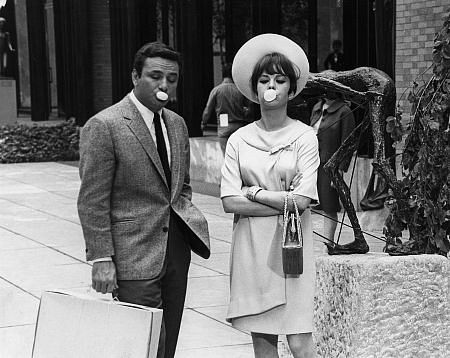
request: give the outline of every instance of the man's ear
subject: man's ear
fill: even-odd
[[[136,69],[133,69],[131,76],[132,82],[134,86],[136,85],[139,78],[138,74]]]

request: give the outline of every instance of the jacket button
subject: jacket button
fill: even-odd
[[[168,232],[169,228],[167,227],[163,227],[162,231],[163,229],[163,232]]]

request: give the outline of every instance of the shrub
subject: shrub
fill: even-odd
[[[408,97],[412,105],[411,122],[409,126],[402,157],[403,180],[397,180],[384,162],[380,167],[376,165],[387,178],[391,188],[390,195],[385,204],[389,207],[390,211],[384,229],[387,241],[386,251],[392,254],[410,254],[435,253],[446,255],[450,252],[450,131],[449,125],[450,103],[450,16],[448,16],[441,31],[436,36],[434,41],[432,70],[433,74],[429,81],[420,86],[416,82]],[[393,118],[387,130],[394,134],[394,127],[401,122],[397,118]],[[409,228],[410,238],[405,242],[401,241],[402,230]]]
[[[79,129],[76,125],[74,120],[71,119],[59,125],[46,127],[42,126],[29,126],[21,125],[0,127],[0,163],[42,162],[49,161],[70,161],[79,159]]]

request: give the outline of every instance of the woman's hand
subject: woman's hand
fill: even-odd
[[[290,186],[291,188],[295,188],[299,186],[302,178],[302,173],[298,171],[292,180]]]

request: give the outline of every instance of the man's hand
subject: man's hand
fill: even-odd
[[[92,287],[95,291],[103,293],[111,293],[118,288],[117,281],[115,264],[111,261],[102,261],[100,262],[94,262],[92,269]]]

